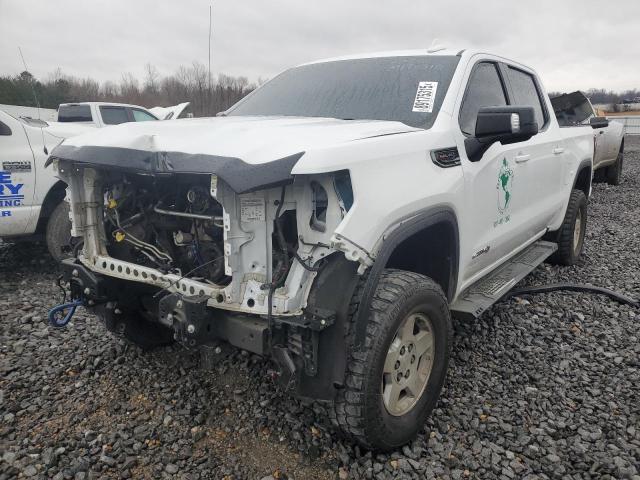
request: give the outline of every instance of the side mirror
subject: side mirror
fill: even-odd
[[[605,117],[592,117],[589,122],[591,127],[594,129],[605,128],[609,125],[609,120]]]
[[[533,107],[513,106],[506,106],[502,107],[483,107],[479,110],[476,123],[475,136],[465,139],[465,147],[467,155],[470,161],[479,161],[490,146],[499,141],[502,145],[526,141],[538,133],[538,128]]]

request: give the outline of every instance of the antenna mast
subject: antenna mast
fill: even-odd
[[[208,49],[208,91],[209,103],[208,107],[211,108],[211,47],[212,25],[212,7],[210,3],[209,10],[209,26]]]
[[[36,105],[38,113],[38,119],[41,120],[40,105],[37,96],[35,88],[32,81],[31,85],[32,91]],[[26,72],[30,73],[29,71],[25,60],[20,46],[18,46],[19,53],[22,60],[23,65]]]

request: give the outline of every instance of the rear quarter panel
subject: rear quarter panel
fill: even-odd
[[[574,127],[564,127],[559,129],[565,151],[563,157],[563,178],[562,187],[565,200],[562,205],[562,207],[554,217],[549,225],[549,229],[553,231],[557,230],[561,225],[565,215],[571,191],[573,188],[578,174],[581,168],[587,167],[591,169],[591,177],[593,173],[594,140],[592,127],[588,126],[578,126]]]

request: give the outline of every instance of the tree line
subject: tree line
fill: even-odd
[[[632,101],[640,97],[640,89],[632,89],[620,92],[616,92],[611,90],[591,88],[583,92],[589,98],[592,104],[620,104]],[[557,96],[563,93],[571,93],[569,92],[550,92],[548,96],[552,97]]]
[[[101,83],[93,78],[78,78],[64,74],[60,68],[56,70],[43,80],[37,79],[28,70],[14,76],[0,76],[0,104],[31,106],[56,109],[59,104],[87,101],[98,101],[134,104],[149,108],[156,106],[172,106],[187,101],[191,103],[190,110],[194,116],[211,116],[228,108],[256,88],[256,84],[252,83],[245,77],[236,77],[220,74],[210,78],[206,67],[196,61],[189,67],[182,66],[172,75],[162,76],[154,66],[147,64],[145,68],[145,77],[141,83],[132,73],[124,73],[119,82],[106,81]]]

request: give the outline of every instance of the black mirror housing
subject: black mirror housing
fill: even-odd
[[[485,151],[494,143],[509,144],[526,141],[538,133],[538,125],[535,119],[535,112],[533,107],[525,106],[506,106],[502,107],[484,107],[479,110],[476,123],[475,136],[465,139],[465,147],[469,160],[474,161],[480,160]]]
[[[604,128],[608,127],[609,123],[609,120],[605,117],[592,117],[589,122],[591,127],[594,129]]]

